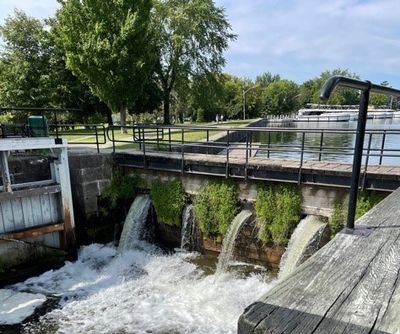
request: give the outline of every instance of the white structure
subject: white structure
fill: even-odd
[[[73,250],[75,246],[74,220],[66,140],[45,137],[44,138],[8,138],[0,139],[0,167],[3,184],[0,188],[0,257],[11,264],[18,264],[29,259],[33,250],[51,248],[60,248],[68,250]],[[50,155],[52,161],[50,165],[51,179],[26,183],[12,184],[10,175],[9,162],[9,155],[13,152],[29,152],[33,150],[43,150]]]

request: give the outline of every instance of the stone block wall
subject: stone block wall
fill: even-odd
[[[113,162],[111,154],[83,153],[80,154],[69,152],[69,162],[71,183],[75,214],[79,225],[79,219],[89,220],[90,219],[98,214],[98,198],[106,187],[110,184],[111,180]]]

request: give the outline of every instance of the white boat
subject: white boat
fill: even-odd
[[[350,113],[348,112],[326,112],[326,110],[316,109],[300,109],[296,118],[297,121],[314,122],[345,122],[350,120]]]
[[[336,108],[328,109],[327,107],[321,108],[310,108],[300,109],[296,118],[297,121],[306,121],[329,122],[333,122],[354,121],[358,120],[359,110],[353,106],[344,106],[347,107],[352,107],[354,108],[342,109]],[[369,109],[367,115],[367,119],[390,119],[395,117],[400,118],[400,111],[398,112],[391,109],[385,108],[380,109]]]

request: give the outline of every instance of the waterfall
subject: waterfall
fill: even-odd
[[[125,221],[121,235],[118,251],[120,252],[131,249],[138,245],[139,241],[143,239],[145,232],[145,225],[151,206],[151,201],[149,195],[138,195],[135,199],[131,206],[127,215]]]
[[[293,272],[296,267],[302,263],[304,258],[314,253],[317,249],[323,232],[327,224],[325,223],[317,216],[310,215],[303,219],[302,219],[296,228],[291,237],[287,248],[281,259],[279,274],[279,279],[284,278]]]
[[[197,246],[197,229],[193,213],[193,205],[190,204],[185,206],[182,216],[182,221],[181,244],[180,248],[185,250],[190,251],[196,250]]]
[[[224,237],[222,250],[218,258],[218,262],[216,270],[216,276],[226,271],[228,267],[230,261],[232,260],[234,251],[235,242],[242,225],[248,221],[252,215],[252,212],[248,210],[243,210],[235,217],[230,226],[227,235]]]

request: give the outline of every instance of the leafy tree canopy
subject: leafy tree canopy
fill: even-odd
[[[126,109],[130,104],[134,103],[143,90],[143,85],[147,81],[154,66],[156,55],[152,41],[153,36],[150,27],[150,12],[152,8],[152,0],[113,0],[107,1],[85,0],[61,0],[61,9],[56,13],[59,24],[57,31],[58,40],[65,53],[67,66],[79,79],[88,84],[92,91],[114,111],[121,111],[121,124],[125,126],[126,116]]]
[[[292,81],[286,80],[280,80],[272,83],[266,88],[265,93],[265,108],[267,113],[271,115],[281,115],[286,114],[297,111],[299,104],[299,88],[297,84]]]
[[[220,71],[225,62],[223,52],[227,49],[229,41],[234,40],[236,36],[231,33],[231,27],[226,18],[223,9],[216,6],[212,0],[156,0],[153,22],[156,35],[157,46],[160,56],[156,69],[160,86],[163,92],[164,112],[164,123],[170,123],[170,113],[171,93],[178,85],[183,84],[193,76],[209,72],[216,73]]]

